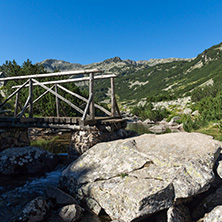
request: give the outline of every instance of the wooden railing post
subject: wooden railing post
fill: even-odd
[[[19,92],[17,92],[16,95],[15,104],[14,117],[16,117],[18,112],[19,100]]]
[[[59,99],[57,95],[56,95],[56,109],[57,117],[60,117],[59,108]],[[56,94],[59,94],[58,93],[58,87],[56,83],[55,86],[55,90]]]
[[[33,118],[33,83],[31,77],[29,80],[29,99],[30,97],[29,104],[29,117],[32,118]]]
[[[89,86],[89,96],[92,95],[90,106],[89,111],[90,109],[90,119],[94,119],[95,117],[95,113],[94,98],[94,73],[90,73]]]
[[[115,114],[115,104],[116,106],[115,101],[115,89],[114,82],[114,78],[111,78],[111,116],[113,116],[114,118]]]

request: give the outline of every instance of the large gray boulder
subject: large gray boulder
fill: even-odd
[[[58,156],[42,149],[43,148],[35,147],[20,147],[16,148],[10,148],[6,149],[1,152],[0,153],[0,175],[11,175],[15,174],[28,173],[28,174],[41,172],[44,170],[50,170],[52,169],[58,164],[59,160]]]
[[[77,201],[70,195],[64,192],[56,187],[50,186],[49,185],[46,189],[46,193],[48,198],[55,200],[56,204],[60,205],[64,205],[77,204]]]
[[[81,207],[75,204],[72,204],[65,206],[60,209],[59,214],[59,215],[63,222],[73,222],[79,220],[82,215],[82,211]]]
[[[215,207],[212,211],[206,214],[205,215],[204,217],[197,221],[200,222],[221,222],[222,220],[222,207],[221,205],[216,207]]]
[[[94,146],[64,170],[60,179],[61,187],[83,199],[91,200],[98,203],[96,208],[98,214],[98,206],[104,209],[106,213],[110,216],[112,220],[122,220],[127,222],[141,217],[145,217],[161,210],[170,208],[178,199],[191,197],[207,190],[214,178],[213,167],[215,162],[219,155],[221,148],[220,142],[214,140],[209,136],[197,133],[188,133],[183,132],[174,134],[154,135],[148,134],[130,139],[121,140],[105,143],[100,143]],[[92,203],[93,201],[87,201],[87,203]]]
[[[200,218],[203,217],[206,212],[208,212],[212,211],[215,207],[220,206],[222,206],[222,186],[221,186],[214,192],[210,194],[205,198],[201,202],[194,210],[192,216],[195,220]]]
[[[181,204],[181,205],[172,206],[168,209],[167,214],[167,222],[192,222],[192,220],[191,215],[189,210],[186,206]]]

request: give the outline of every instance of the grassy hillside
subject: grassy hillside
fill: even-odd
[[[134,72],[124,76],[119,76],[116,80],[116,85],[117,93],[121,100],[132,100],[144,98],[152,96],[171,95],[177,97],[187,95],[189,95],[191,90],[203,84],[212,79],[215,82],[222,81],[222,43],[214,46],[200,54],[192,61],[176,61],[168,63],[162,64],[158,64],[154,66],[148,68],[142,71]]]

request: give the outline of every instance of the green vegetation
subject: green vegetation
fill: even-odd
[[[32,141],[31,142],[31,146],[35,146],[40,147],[46,150],[51,151],[54,149],[56,140],[60,137],[56,136],[51,139],[45,140],[47,139],[43,139]]]
[[[221,43],[206,50],[202,53],[192,60],[176,61],[165,63],[160,63],[156,65],[148,67],[148,66],[141,70],[138,63],[138,72],[136,67],[129,64],[127,69],[123,71],[116,65],[111,72],[115,73],[119,73],[118,78],[115,79],[116,89],[116,94],[120,97],[120,101],[134,101],[138,102],[142,99],[147,99],[148,102],[156,102],[165,100],[169,100],[177,98],[191,95],[191,91],[196,88],[205,83],[211,79],[215,82],[221,82],[222,70],[222,51],[221,49],[222,43]],[[100,80],[95,88],[97,95],[100,100],[106,99],[108,90],[107,90],[110,86],[110,80]]]
[[[222,82],[218,82],[213,85],[196,88],[196,89],[192,91],[191,95],[192,101],[192,105],[189,106],[193,111],[198,109],[199,115],[194,116],[185,114],[181,114],[177,112],[177,107],[170,107],[172,108],[171,112],[165,109],[154,109],[152,103],[148,102],[143,106],[136,106],[132,108],[132,113],[138,116],[143,120],[147,119],[147,118],[156,122],[161,120],[166,117],[168,121],[174,116],[180,116],[181,118],[176,122],[183,123],[183,127],[185,131],[190,132],[195,131],[207,134],[213,136],[214,138],[222,141]]]
[[[221,87],[222,83],[220,82],[219,82],[211,86],[207,86],[200,88],[197,89],[192,92],[192,101],[195,102],[191,107],[193,110],[197,110],[199,111],[199,115],[195,117],[194,117],[190,115],[182,115],[182,116],[179,122],[184,124],[183,125],[185,130],[189,132],[194,131],[196,131],[211,135],[215,138],[219,140],[222,140],[222,89]]]
[[[143,106],[136,106],[131,109],[132,114],[139,116],[142,120],[149,119],[155,122],[160,121],[164,118],[165,118],[171,113],[164,108],[160,108],[154,109],[152,103],[147,103]]]
[[[70,138],[70,134],[65,134],[61,136],[56,136],[37,139],[31,141],[31,146],[35,146],[43,148],[43,149],[53,153],[59,154],[60,153],[67,153],[68,145],[69,147]]]

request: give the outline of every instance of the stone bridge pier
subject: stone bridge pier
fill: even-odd
[[[28,134],[28,129],[26,128],[15,128],[9,127],[11,128],[0,128],[0,152],[7,148],[18,147],[30,146],[30,142]]]
[[[112,122],[105,123],[107,124],[102,124],[97,128],[96,126],[87,130],[82,130],[73,132],[71,136],[70,144],[68,150],[68,154],[71,159],[82,154],[97,143],[110,141],[119,139],[123,139],[129,137],[137,135],[134,131],[130,131],[125,129],[127,124],[126,121],[122,121],[118,123],[120,124],[116,124]]]

